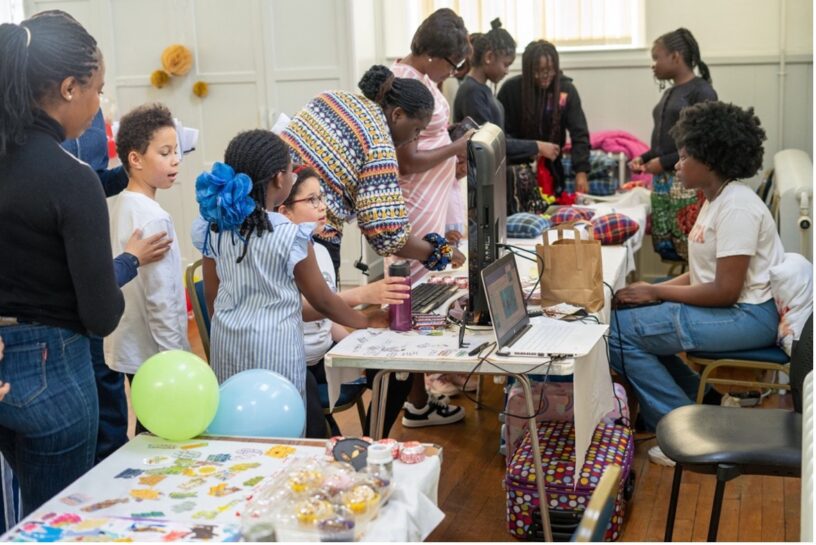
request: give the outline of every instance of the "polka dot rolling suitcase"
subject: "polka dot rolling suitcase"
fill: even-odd
[[[577,475],[577,485],[574,481],[575,451],[575,436],[572,422],[547,421],[539,424],[538,430],[550,517],[554,538],[559,541],[568,541],[575,530],[594,490],[606,467],[613,463],[621,466],[622,472],[621,485],[615,503],[615,509],[605,535],[605,541],[613,541],[618,539],[624,516],[626,504],[634,488],[634,475],[631,469],[635,447],[632,432],[629,427],[615,424],[600,423],[595,430],[583,467]],[[509,533],[516,538],[536,540],[541,539],[541,525],[539,513],[539,498],[536,487],[533,457],[529,433],[526,433],[508,465],[505,480],[505,487],[507,495],[507,520]]]

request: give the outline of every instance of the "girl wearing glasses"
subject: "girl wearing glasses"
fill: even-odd
[[[318,392],[318,383],[329,384],[330,396],[333,389],[339,395],[340,385],[360,378],[360,371],[355,369],[324,368],[323,358],[332,345],[348,335],[347,329],[327,318],[303,323],[306,360],[309,372],[306,376],[307,426],[307,437],[324,437],[326,429],[325,419]],[[326,225],[327,211],[323,189],[316,170],[306,167],[299,167],[290,195],[278,208],[278,212],[295,224],[314,224],[314,236],[321,233]],[[351,307],[363,304],[398,304],[408,297],[410,287],[400,278],[388,278],[339,292],[339,296]],[[313,246],[318,266],[330,290],[336,291],[337,281],[333,263],[328,250],[319,243]],[[401,396],[395,392],[393,401],[389,391],[388,401],[391,405],[397,403],[397,409],[401,406],[407,392],[403,391]],[[311,309],[309,302],[303,299],[304,309]],[[339,429],[333,429],[334,435],[340,435]]]
[[[525,49],[522,58],[522,74],[508,79],[499,91],[498,98],[505,110],[505,127],[508,138],[541,140],[547,143],[543,156],[544,160],[539,162],[539,181],[550,179],[556,195],[560,195],[564,187],[564,170],[561,159],[562,151],[568,131],[572,147],[572,169],[576,174],[576,191],[588,192],[589,152],[589,131],[579,95],[571,79],[563,74],[559,66],[559,55],[553,44],[542,39],[530,43]]]

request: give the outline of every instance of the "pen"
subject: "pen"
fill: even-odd
[[[488,342],[484,342],[474,348],[469,352],[468,351],[468,356],[474,356],[481,352],[489,343]]]

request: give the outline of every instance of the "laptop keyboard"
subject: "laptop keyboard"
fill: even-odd
[[[458,291],[458,286],[449,284],[436,284],[424,283],[414,287],[411,291],[411,301],[412,313],[427,313],[432,311],[440,306]]]
[[[575,344],[581,334],[579,327],[567,325],[548,324],[544,326],[532,326],[509,347],[513,353],[528,353],[533,355],[542,354],[573,354]]]

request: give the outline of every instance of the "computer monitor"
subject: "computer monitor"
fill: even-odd
[[[499,127],[490,123],[485,123],[471,138],[468,145],[467,194],[468,216],[468,242],[469,286],[468,308],[470,315],[469,323],[486,325],[490,323],[490,316],[480,276],[481,270],[499,257],[497,244],[506,243],[506,184],[505,135]]]

